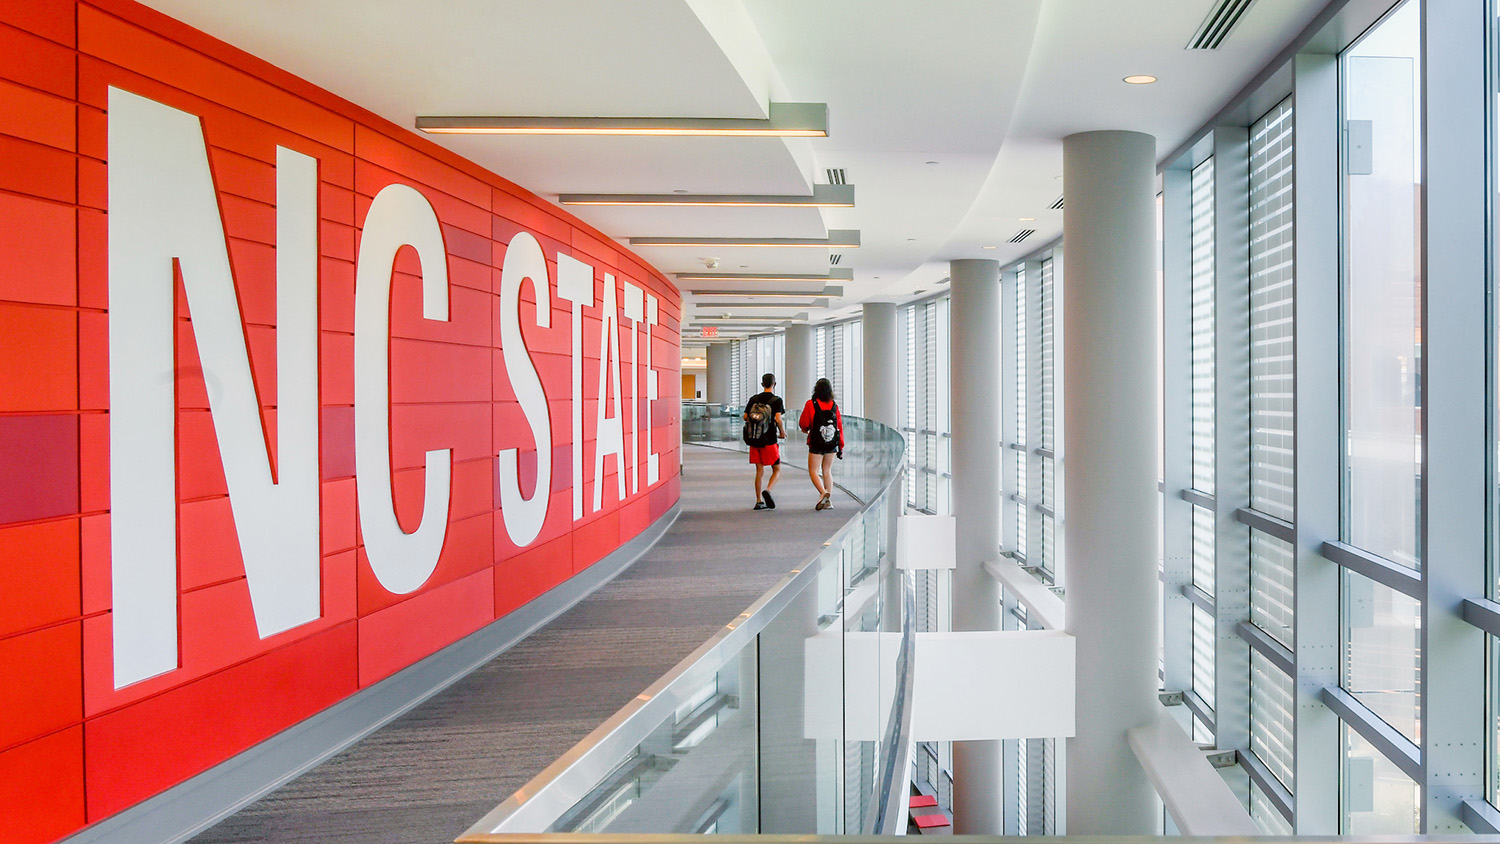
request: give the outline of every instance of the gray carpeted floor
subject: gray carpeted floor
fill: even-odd
[[[654,548],[620,576],[534,634],[456,684],[340,754],[196,837],[194,842],[318,842],[322,844],[437,844],[451,841],[697,647],[811,553],[853,514],[858,504],[838,493],[833,511],[815,512],[816,495],[804,472],[789,464],[776,489],[777,511],[753,512],[752,472],[743,454],[688,446],[682,494],[683,515]]]

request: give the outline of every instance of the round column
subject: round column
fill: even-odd
[[[731,346],[727,343],[715,343],[707,346],[707,383],[705,394],[709,403],[728,404],[731,393],[731,362],[730,358]]]
[[[1098,131],[1073,134],[1064,139],[1064,241],[1068,252],[1062,306],[1064,345],[1063,398],[1068,411],[1064,433],[1064,489],[1068,547],[1066,630],[1076,638],[1076,736],[1067,741],[1067,834],[1072,835],[1153,835],[1158,821],[1154,792],[1127,742],[1126,730],[1153,722],[1157,715],[1158,601],[1156,507],[1156,442],[1155,139],[1136,132]]]
[[[862,353],[863,417],[898,429],[897,393],[898,375],[896,304],[892,303],[867,303],[862,306]]]
[[[781,389],[789,412],[800,412],[802,406],[812,394],[815,370],[814,359],[813,327],[806,324],[795,324],[787,326],[785,338],[785,383]]]
[[[1000,629],[999,585],[982,566],[998,557],[1000,541],[1000,336],[1000,286],[998,261],[975,259],[950,262],[951,295],[950,372],[963,374],[950,390],[952,490],[957,556],[952,585],[952,627],[953,631],[994,631]],[[1003,835],[1001,743],[997,741],[954,742],[954,833],[961,834]]]

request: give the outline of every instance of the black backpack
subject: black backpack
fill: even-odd
[[[837,419],[837,404],[832,402],[826,410],[814,400],[814,414],[809,434],[809,446],[837,446],[839,442]]]
[[[775,442],[775,432],[774,413],[770,404],[762,401],[756,401],[749,405],[746,414],[747,418],[742,435],[744,443],[751,446],[762,446]]]

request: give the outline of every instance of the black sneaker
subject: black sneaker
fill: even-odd
[[[776,505],[768,489],[767,491],[763,492],[761,497],[765,505],[765,509],[776,509]]]
[[[757,501],[757,502],[752,509],[757,511],[762,510],[771,509],[773,508],[769,507],[762,501]]]

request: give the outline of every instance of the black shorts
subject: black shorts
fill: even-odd
[[[819,455],[836,453],[841,448],[836,444],[829,444],[827,445],[809,442],[808,447],[809,453]]]

